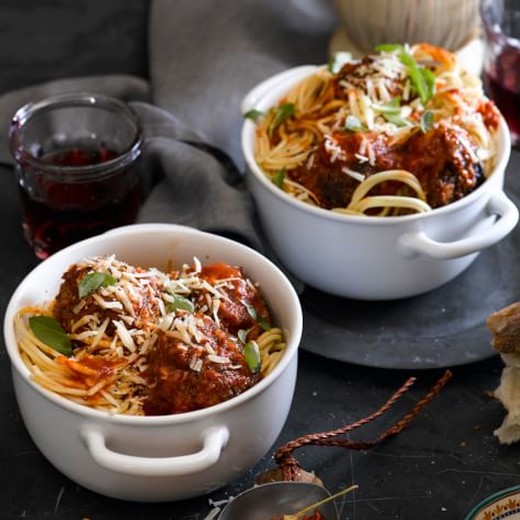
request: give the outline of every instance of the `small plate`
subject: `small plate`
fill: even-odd
[[[464,520],[520,520],[520,486],[515,486],[498,492],[490,496],[479,504],[466,516]]]
[[[332,296],[306,286],[300,297],[304,311],[305,328],[301,349],[329,358],[368,367],[417,370],[422,369],[434,369],[471,364],[498,355],[491,345],[491,336],[485,322],[490,313],[520,299],[520,277],[514,276],[520,259],[520,228],[494,247],[482,252],[477,259],[466,271],[444,286],[419,296],[399,300],[383,301],[361,301]],[[520,198],[512,197],[516,204],[520,207]]]

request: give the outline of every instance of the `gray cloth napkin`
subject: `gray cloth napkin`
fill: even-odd
[[[240,170],[244,167],[240,146],[240,130],[242,122],[240,107],[241,101],[251,88],[274,73],[296,65],[326,63],[332,32],[336,25],[336,16],[330,0],[156,0],[152,5],[150,17],[150,72],[153,103],[172,113],[189,126],[200,132],[203,139],[228,153]]]
[[[18,108],[30,102],[38,101],[55,95],[80,92],[90,92],[103,94],[120,99],[124,101],[137,100],[146,101],[150,99],[150,89],[147,81],[130,75],[108,75],[104,76],[92,76],[62,79],[47,82],[11,91],[0,96],[0,163],[12,164],[13,159],[9,151],[8,140],[9,128],[12,117]]]
[[[241,175],[233,164],[225,156],[202,141],[199,135],[166,111],[148,104],[135,102],[130,104],[138,114],[143,124],[145,136],[142,171],[145,183],[146,201],[139,215],[139,222],[173,222],[190,226],[238,240],[259,250],[263,249],[261,238],[253,222],[253,209]]]
[[[147,140],[143,166],[147,196],[139,217],[140,222],[175,222],[226,235],[247,243],[273,257],[254,222],[253,206],[243,180],[244,163],[240,149],[240,132],[242,124],[240,109],[241,100],[258,82],[279,71],[299,64],[326,62],[331,33],[336,23],[330,0],[177,0],[154,0],[151,4],[148,36],[150,73],[149,82],[132,76],[114,75],[61,79],[11,92],[0,97],[0,161],[11,162],[7,141],[8,124],[16,108],[26,103],[59,93],[81,91],[102,93],[130,101],[142,120]]]

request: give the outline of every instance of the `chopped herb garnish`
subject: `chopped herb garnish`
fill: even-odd
[[[413,57],[407,52],[404,51],[399,54],[399,58],[402,63],[407,66],[410,79],[412,85],[418,94],[424,106],[434,94],[435,75],[428,69],[419,65]]]
[[[345,129],[349,131],[356,132],[362,132],[366,130],[366,128],[361,122],[358,118],[352,115],[348,115],[345,122]]]
[[[264,316],[259,315],[256,310],[253,306],[247,303],[243,302],[246,308],[248,313],[257,323],[261,328],[267,331],[267,330],[271,330],[271,326],[269,322],[262,317]]]
[[[244,118],[249,119],[250,119],[255,122],[256,122],[265,115],[264,114],[263,112],[256,109],[252,109],[250,110],[244,114]]]
[[[272,181],[277,187],[282,188],[286,173],[286,169],[285,167],[277,171],[276,174],[273,176]]]
[[[267,130],[269,136],[271,136],[277,127],[285,120],[293,115],[295,111],[295,107],[294,103],[284,103],[277,108]]]
[[[80,299],[84,298],[87,295],[101,287],[106,287],[117,283],[117,279],[111,275],[105,273],[99,272],[91,272],[78,281],[78,295]]]
[[[427,90],[428,100],[432,98],[434,94],[435,86],[435,75],[430,69],[423,67],[420,69],[426,84]]]
[[[169,295],[172,299],[172,301],[168,301],[166,306],[168,312],[174,312],[178,310],[185,310],[189,312],[189,313],[193,313],[195,310],[194,304],[188,299],[180,295],[173,293],[169,293]]]
[[[405,51],[405,47],[401,44],[382,44],[375,47],[376,52],[393,52],[398,51],[403,52]]]
[[[419,96],[423,105],[425,105],[433,95],[435,83],[435,75],[431,70],[418,64],[408,51],[404,45],[400,44],[383,44],[374,48],[378,52],[398,52],[398,58],[407,68],[411,83],[413,87]]]
[[[388,104],[384,105],[372,103],[372,108],[379,112],[384,114],[389,113],[398,114],[401,112],[401,108],[400,104],[402,99],[398,96],[393,98]]]
[[[393,98],[388,104],[384,105],[376,104],[372,104],[372,108],[378,112],[383,116],[385,120],[396,125],[400,127],[407,126],[411,126],[411,122],[405,118],[401,117],[401,98],[397,96]]]
[[[396,125],[397,126],[402,127],[407,126],[411,126],[412,124],[410,121],[402,117],[398,114],[390,113],[382,113],[383,117],[389,122]]]
[[[257,312],[255,308],[251,305],[246,302],[243,302],[246,309],[251,318],[253,318],[253,320],[257,321]]]
[[[40,315],[38,316],[31,316],[29,319],[29,325],[32,331],[39,340],[51,347],[60,353],[68,357],[72,356],[72,345],[66,333],[59,323],[51,316]]]
[[[328,71],[334,75],[340,71],[344,64],[352,60],[352,54],[348,52],[337,52],[329,59],[328,66]]]
[[[249,341],[244,347],[243,353],[246,361],[250,369],[253,373],[257,373],[261,367],[261,362],[260,351],[258,345],[255,341]]]
[[[425,133],[429,131],[433,126],[434,120],[433,113],[430,111],[426,111],[421,114],[420,122],[420,126],[423,133]]]
[[[272,329],[270,328],[272,328],[270,323],[261,316],[258,316],[258,318],[257,322],[263,330],[267,331]]]
[[[237,334],[237,336],[240,342],[245,345],[247,343],[247,339],[248,331],[244,329],[240,329]]]

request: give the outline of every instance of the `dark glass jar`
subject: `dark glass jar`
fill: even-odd
[[[109,229],[135,222],[141,203],[142,189],[138,164],[142,151],[143,140],[140,122],[134,111],[125,103],[102,95],[82,93],[57,96],[23,106],[13,117],[10,130],[10,148],[15,161],[15,171],[19,185],[24,214],[23,219],[24,235],[38,257],[42,259],[70,244],[103,232]]]

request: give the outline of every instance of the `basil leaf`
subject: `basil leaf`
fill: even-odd
[[[39,340],[51,347],[60,353],[68,357],[72,356],[72,345],[66,333],[58,322],[51,316],[40,315],[38,316],[31,316],[29,319],[29,325],[32,331]]]
[[[98,272],[91,272],[84,277],[78,281],[78,293],[80,300],[86,296],[99,288],[108,286],[113,285],[117,283],[117,279],[109,274]]]
[[[383,117],[389,122],[394,124],[397,126],[402,127],[407,126],[411,126],[412,123],[408,120],[403,118],[398,114],[390,113],[382,113]]]
[[[420,122],[420,126],[423,133],[425,133],[429,131],[433,126],[434,121],[433,114],[431,111],[426,111],[421,114]]]
[[[264,114],[263,112],[256,109],[252,109],[245,113],[243,117],[247,119],[251,119],[252,121],[256,122],[265,115]]]
[[[293,115],[295,111],[295,107],[294,103],[284,103],[277,108],[273,117],[268,127],[267,131],[269,136],[271,136],[275,129],[285,120]]]
[[[261,316],[258,316],[258,318],[257,322],[262,329],[266,331],[272,330],[271,329],[272,327],[270,323]]]
[[[267,331],[272,329],[270,328],[272,328],[270,324],[267,320],[257,313],[256,309],[251,305],[245,302],[243,302],[246,308],[248,313],[257,323],[262,329]]]
[[[417,92],[424,106],[431,97],[432,97],[434,89],[435,76],[429,69],[419,66],[413,57],[406,52],[401,52],[398,57],[402,63],[407,66],[410,80],[414,88]]]
[[[420,69],[424,79],[426,85],[428,100],[432,98],[434,94],[435,86],[435,78],[436,80],[435,74],[429,69],[424,67],[420,67],[422,68]]]
[[[194,313],[195,309],[194,304],[188,299],[180,295],[173,293],[169,293],[173,300],[168,302],[166,306],[168,312],[174,312],[178,310],[185,310],[190,313]]]
[[[379,112],[384,114],[388,113],[399,114],[401,111],[401,98],[398,96],[393,98],[388,104],[384,105],[373,103],[371,105],[373,109]]]
[[[352,115],[348,115],[345,122],[345,129],[349,131],[356,132],[361,132],[366,130],[366,128],[361,122],[358,118]]]
[[[253,320],[257,321],[257,313],[255,308],[251,305],[246,302],[242,302],[246,308],[247,311]]]
[[[237,336],[240,342],[245,345],[247,342],[247,337],[248,331],[244,329],[240,329],[237,333]]]
[[[383,105],[372,103],[372,108],[381,114],[386,121],[396,125],[400,127],[407,126],[411,126],[412,124],[409,120],[401,116],[401,99],[398,95],[397,97],[392,98],[389,104]]]
[[[397,51],[404,52],[405,48],[402,44],[382,44],[375,47],[375,51],[378,52],[393,52]]]
[[[352,60],[352,54],[348,52],[337,52],[331,57],[328,63],[328,71],[334,75],[340,71],[344,64]]]
[[[403,45],[399,44],[381,44],[374,49],[378,52],[398,52],[398,58],[408,69],[408,75],[413,86],[420,98],[423,105],[426,104],[433,95],[435,83],[435,74],[429,69],[419,65]]]
[[[258,345],[255,341],[249,341],[245,346],[243,351],[244,357],[252,373],[256,373],[260,370],[261,366],[261,362],[260,351]]]
[[[286,172],[286,168],[284,167],[277,172],[272,179],[272,181],[277,187],[282,188]]]

